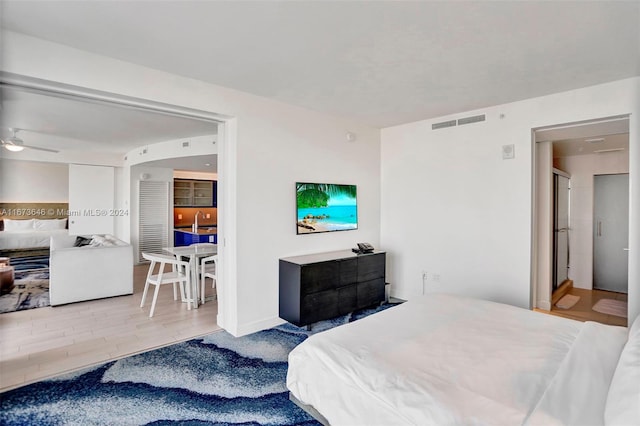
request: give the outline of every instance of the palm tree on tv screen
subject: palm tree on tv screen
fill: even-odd
[[[350,185],[327,184],[307,183],[297,183],[297,204],[298,208],[310,208],[327,207],[329,199],[332,197],[341,196],[352,198],[356,198],[356,185]]]

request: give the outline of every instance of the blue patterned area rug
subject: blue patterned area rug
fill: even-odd
[[[167,425],[171,424],[192,425],[320,425],[315,420],[289,400],[286,386],[287,358],[290,351],[311,335],[367,316],[396,305],[386,304],[376,308],[358,311],[353,314],[314,324],[312,331],[286,324],[236,339],[223,330],[207,336],[111,362],[19,388],[0,395],[0,425]]]
[[[40,255],[38,256],[12,257],[10,261],[11,266],[13,266],[15,271],[24,271],[44,269],[48,269],[49,265],[49,255]]]
[[[50,306],[49,291],[49,279],[48,258],[46,263],[36,263],[32,262],[15,264],[12,258],[11,265],[15,267],[14,278],[14,286],[9,293],[0,295],[0,314],[5,313],[42,307]]]

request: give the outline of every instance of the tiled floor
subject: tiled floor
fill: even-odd
[[[570,309],[560,309],[553,305],[551,314],[578,320],[583,321],[593,321],[611,325],[627,326],[627,319],[621,317],[600,313],[593,310],[592,307],[599,299],[611,299],[627,301],[627,294],[598,290],[589,290],[572,287],[567,294],[579,296],[580,300]]]
[[[211,333],[221,328],[216,325],[217,301],[208,302],[196,309],[188,311],[185,304],[174,300],[171,286],[164,286],[160,289],[154,317],[148,318],[152,294],[148,295],[144,309],[139,307],[148,266],[143,265],[134,267],[134,295],[125,296],[53,307],[39,308],[0,315],[0,392],[70,371]],[[214,295],[209,285],[207,295]]]

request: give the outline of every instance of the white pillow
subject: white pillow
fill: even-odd
[[[122,246],[129,245],[123,241],[120,240],[114,236],[110,234],[105,234],[104,238],[108,241],[112,243],[112,245],[118,246]]]
[[[40,231],[57,230],[66,228],[66,223],[67,219],[34,219],[34,229]]]
[[[118,240],[113,235],[109,234],[105,234],[104,237],[107,241],[110,241],[115,243]]]
[[[33,230],[34,219],[19,220],[9,219],[4,219],[4,230],[9,232]]]
[[[92,240],[90,244],[91,247],[99,247],[103,246],[108,245],[106,238],[104,236],[96,235],[92,235]]]
[[[635,320],[629,330],[629,335],[628,340],[623,349],[610,386],[605,407],[605,425],[628,425],[639,424],[640,418],[640,314]]]

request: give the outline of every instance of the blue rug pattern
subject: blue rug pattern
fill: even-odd
[[[14,268],[15,272],[22,271],[42,269],[47,269],[49,266],[49,256],[41,255],[41,256],[13,257],[10,259],[10,263]]]
[[[239,338],[222,331],[207,336],[111,362],[19,388],[0,395],[0,425],[174,425],[320,425],[315,420],[289,400],[286,386],[287,358],[290,351],[311,335],[364,317],[396,305],[385,305],[314,324],[311,331],[286,324]]]
[[[43,307],[50,306],[49,279],[49,268],[38,268],[30,270],[16,270],[14,273],[14,288],[8,293],[0,296],[0,314]]]

